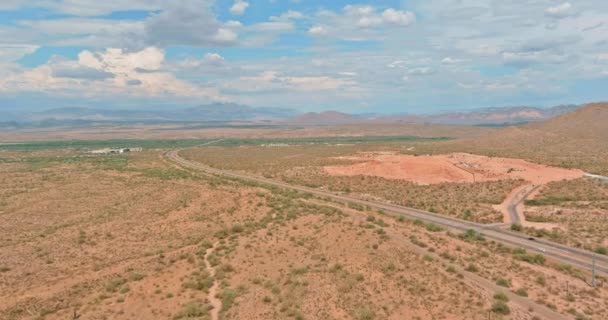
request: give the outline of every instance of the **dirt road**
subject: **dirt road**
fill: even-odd
[[[212,307],[211,311],[211,320],[219,320],[219,313],[222,308],[222,302],[217,297],[219,286],[219,281],[214,280],[213,286],[209,289],[208,298],[209,302]],[[207,249],[204,257],[205,265],[206,270],[210,275],[213,279],[215,276],[215,268],[211,264],[209,260],[209,256],[213,253],[218,243],[216,243],[212,247]]]

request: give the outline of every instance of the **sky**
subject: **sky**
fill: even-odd
[[[260,107],[292,108],[302,111],[336,110],[354,113],[426,113],[498,106],[545,106],[608,100],[608,0],[557,1],[553,0],[379,0],[373,1],[263,0],[0,0],[0,112],[66,107],[123,108],[180,108],[219,102],[228,102]]]

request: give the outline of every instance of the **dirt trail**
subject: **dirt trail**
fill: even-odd
[[[217,298],[218,291],[219,287],[219,282],[214,280],[213,286],[210,289],[208,295],[208,300],[212,307],[211,311],[211,320],[219,320],[219,313],[222,308],[222,304],[221,300]],[[212,276],[210,277],[215,277],[215,268],[212,267],[209,261],[209,257],[213,252],[219,243],[215,243],[211,248],[207,249],[205,255],[204,259],[207,272]]]
[[[513,190],[501,204],[493,207],[495,209],[503,213],[505,224],[520,224],[525,227],[531,227],[539,229],[544,229],[551,230],[559,227],[558,225],[550,223],[540,223],[527,221],[524,213],[525,209],[524,201],[534,197],[539,191],[541,186],[530,184],[525,184]]]

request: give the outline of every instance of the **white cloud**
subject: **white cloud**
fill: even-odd
[[[268,19],[271,21],[280,21],[291,20],[300,19],[304,18],[304,15],[300,12],[291,10],[287,10],[289,11],[285,12],[279,16],[272,16]]]
[[[429,67],[418,67],[420,68],[415,68],[408,70],[408,74],[410,75],[417,76],[424,76],[433,74],[435,71],[435,70]]]
[[[312,26],[308,31],[310,34],[315,35],[323,35],[327,34],[327,30],[322,26]]]
[[[354,89],[356,86],[356,82],[350,79],[329,77],[330,76],[283,76],[279,73],[275,71],[264,71],[258,75],[249,77],[241,77],[239,81],[236,85],[237,89],[252,92],[258,91],[279,90],[314,91],[320,91],[335,90],[339,89],[344,90]]]
[[[389,8],[382,11],[377,7],[366,5],[346,5],[341,12],[337,12],[326,10],[320,10],[313,19],[313,26],[308,30],[310,35],[317,36],[329,36],[345,40],[356,41],[372,39],[376,39],[383,35],[388,36],[391,32],[395,32],[400,28],[409,26],[417,20],[413,12],[407,11],[397,10],[393,8]]]
[[[91,96],[119,95],[136,96],[166,96],[197,97],[215,100],[226,100],[215,89],[207,88],[178,79],[172,74],[162,70],[165,57],[163,51],[157,48],[152,47],[136,52],[126,52],[121,49],[111,48],[100,52],[82,51],[79,55],[78,60],[70,60],[63,58],[53,58],[48,63],[27,71],[10,75],[0,82],[0,91],[9,92],[26,92],[30,91],[45,92],[84,94]],[[218,59],[212,54],[209,59]]]
[[[225,60],[220,54],[214,53],[206,53],[204,57],[204,61],[210,64],[214,64],[217,65],[222,64],[226,61]]]
[[[568,2],[566,2],[559,5],[553,7],[549,7],[546,11],[546,15],[556,18],[564,18],[570,16],[574,14],[573,6]]]
[[[0,63],[5,62],[13,62],[18,60],[24,56],[33,53],[40,47],[36,45],[26,44],[0,44]]]
[[[446,57],[440,61],[442,62],[440,63],[445,64],[457,64],[464,61],[450,57]]]
[[[233,15],[243,15],[246,11],[249,6],[249,4],[247,1],[243,0],[235,0],[234,4],[231,6],[230,11]]]
[[[416,21],[416,17],[412,12],[408,12],[400,11],[390,8],[385,10],[382,14],[383,20],[387,23],[403,26],[408,26]]]

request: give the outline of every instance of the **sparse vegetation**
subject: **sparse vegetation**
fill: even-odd
[[[565,266],[559,267],[541,256],[499,245],[472,230],[458,235],[438,225],[408,220],[363,206],[351,205],[299,192],[294,192],[233,179],[204,176],[193,171],[174,168],[160,158],[160,151],[145,151],[140,153],[107,158],[124,159],[116,162],[91,161],[84,157],[76,161],[38,161],[33,172],[28,162],[12,161],[0,162],[0,215],[12,228],[0,237],[0,255],[1,291],[14,296],[17,303],[0,302],[0,319],[7,314],[16,319],[26,318],[25,307],[55,314],[57,318],[72,317],[73,305],[92,303],[91,307],[77,310],[84,319],[115,315],[135,305],[150,304],[142,313],[141,318],[211,319],[211,285],[218,284],[217,296],[222,304],[220,319],[244,319],[250,316],[297,319],[330,318],[337,307],[354,319],[381,319],[398,317],[405,309],[426,314],[431,309],[436,318],[481,319],[490,312],[499,315],[515,314],[518,298],[510,302],[498,294],[492,298],[468,284],[472,276],[488,279],[522,297],[534,297],[532,303],[551,305],[561,314],[569,308],[588,311],[594,318],[608,316],[604,302],[607,293],[601,288],[591,293],[583,281],[570,281],[569,295],[563,294],[563,279],[585,278],[583,271]],[[22,280],[38,288],[75,270],[86,270],[94,271],[70,280],[70,287],[56,287],[57,295],[28,301],[20,294]],[[473,205],[436,204],[432,207],[439,213],[476,220],[480,211]],[[296,150],[317,150],[322,157],[315,165],[328,161],[326,146],[308,145],[285,147],[285,156]],[[453,194],[477,190],[448,185],[432,192]],[[285,167],[281,178],[296,179],[298,169]],[[10,155],[0,154],[2,159],[16,159],[25,155],[12,151]],[[54,157],[59,151],[32,152],[37,156]],[[207,271],[206,259],[216,271],[214,277]],[[351,193],[359,193],[364,187],[349,186]],[[343,149],[351,151],[356,147],[344,145]],[[270,166],[276,164],[286,160],[269,161]],[[174,312],[169,315],[164,309],[165,305]],[[69,159],[73,150],[61,156]],[[224,147],[213,147],[219,154]],[[71,194],[70,200],[60,195]]]

